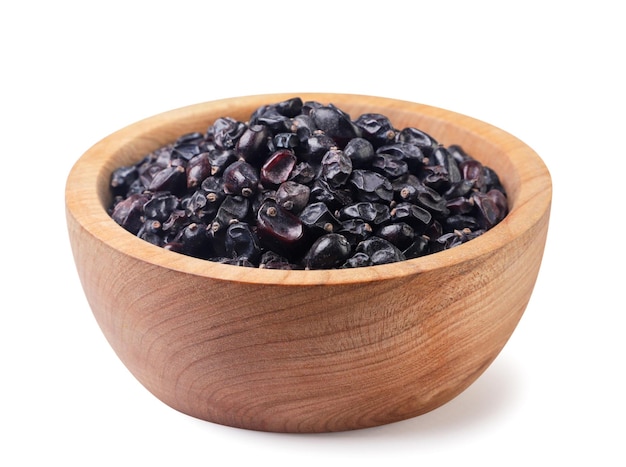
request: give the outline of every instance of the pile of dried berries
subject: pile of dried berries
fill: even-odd
[[[113,198],[109,213],[116,222],[133,234],[151,243],[186,255],[239,266],[288,269],[326,269],[371,266],[414,258],[453,247],[480,235],[501,221],[508,212],[506,195],[496,173],[468,155],[457,144],[446,147],[424,132],[415,128],[396,129],[386,116],[374,113],[363,114],[354,120],[337,106],[295,98],[259,107],[245,123],[226,116],[218,119],[206,131],[182,135],[178,140],[147,155],[136,164],[115,169],[110,182]]]

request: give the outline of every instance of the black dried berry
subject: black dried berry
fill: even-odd
[[[336,188],[344,185],[350,176],[352,171],[352,161],[342,150],[335,148],[331,148],[324,156],[321,161],[322,167],[321,175],[330,186]]]
[[[376,148],[390,143],[394,141],[396,137],[396,131],[388,117],[377,113],[366,113],[357,118],[354,123],[361,131],[361,136],[371,142]]]
[[[419,232],[423,232],[431,222],[432,216],[430,212],[421,207],[411,203],[406,202],[404,203],[398,203],[391,211],[391,219],[395,222],[403,222],[408,224]]]
[[[379,237],[373,236],[358,244],[356,248],[356,252],[361,252],[367,255],[372,265],[386,264],[401,261],[405,259],[404,254],[398,248],[388,241]]]
[[[258,236],[262,245],[287,256],[297,256],[299,253],[299,248],[305,238],[304,225],[298,217],[288,211],[272,200],[268,200],[259,208],[256,219]]]
[[[347,239],[342,235],[335,233],[329,233],[321,236],[315,241],[306,254],[304,258],[304,265],[306,269],[332,269],[341,265],[349,256],[351,252],[351,246]]]
[[[179,199],[174,195],[167,193],[163,193],[154,196],[149,199],[144,206],[144,214],[147,219],[154,219],[163,222],[167,220],[179,204]]]
[[[223,117],[217,119],[207,132],[212,136],[213,143],[219,148],[224,149],[234,149],[239,138],[245,131],[248,127],[242,122],[240,122],[230,117]]]
[[[351,159],[353,168],[365,168],[371,161],[375,154],[375,149],[371,142],[363,138],[358,137],[350,140],[346,145],[343,152]]]
[[[113,171],[110,182],[111,191],[114,196],[122,196],[126,195],[132,184],[140,176],[136,166],[121,167]]]
[[[411,226],[403,222],[399,222],[390,224],[380,227],[376,233],[377,236],[386,240],[393,244],[400,249],[406,249],[413,243],[415,236],[415,231]]]
[[[144,211],[144,205],[149,201],[149,196],[144,194],[134,194],[116,204],[112,211],[111,217],[120,225],[130,232],[136,235],[145,220]]]
[[[221,203],[213,220],[210,225],[211,231],[215,233],[224,230],[232,224],[246,219],[249,212],[250,203],[247,197],[236,195],[227,195]]]
[[[343,148],[350,139],[360,136],[359,128],[354,124],[348,114],[335,106],[331,105],[314,108],[309,112],[316,126],[328,136],[333,139],[339,148]]]
[[[282,207],[296,214],[303,210],[308,203],[310,195],[310,188],[306,185],[292,181],[285,181],[280,185],[276,191],[276,200]]]
[[[226,231],[224,243],[225,251],[229,258],[245,259],[252,264],[256,262],[260,256],[261,250],[257,236],[249,224],[243,222],[239,222],[230,225]]]
[[[268,140],[272,138],[272,134],[270,130],[266,125],[250,125],[242,134],[236,145],[236,155],[241,158],[251,163],[256,163],[265,159],[269,152]]]
[[[390,202],[393,198],[393,191],[391,182],[385,177],[376,172],[366,170],[358,169],[352,171],[349,182],[354,188],[356,195],[356,199],[360,201],[385,202]]]
[[[299,217],[303,225],[312,232],[317,235],[321,235],[326,233],[330,233],[337,230],[341,225],[339,221],[329,209],[325,203],[321,202],[315,202],[307,205],[301,212]]]
[[[297,160],[294,152],[290,149],[279,149],[269,156],[261,168],[260,174],[261,182],[266,186],[277,186],[288,180],[292,171],[296,164]]]
[[[258,171],[250,164],[244,160],[238,160],[227,167],[224,171],[223,177],[224,183],[223,187],[226,194],[240,195],[246,197],[250,197],[257,191],[259,184],[259,178]]]
[[[194,257],[207,258],[211,255],[212,246],[209,241],[209,237],[207,233],[207,227],[205,224],[195,223],[191,223],[182,229],[180,233],[174,241],[175,242],[180,244],[183,253]]]
[[[386,204],[369,202],[359,202],[346,206],[338,211],[339,217],[340,220],[355,219],[360,219],[372,225],[378,225],[386,222],[391,218],[390,209]]]
[[[188,189],[192,189],[198,186],[209,176],[215,173],[209,158],[209,153],[200,153],[190,160],[186,167],[186,181]]]
[[[147,187],[148,190],[152,192],[160,192],[167,191],[176,194],[182,194],[185,190],[187,185],[185,168],[181,166],[168,166],[156,172]]]

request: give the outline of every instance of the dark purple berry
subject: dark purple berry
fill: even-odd
[[[297,253],[299,247],[303,242],[305,236],[304,225],[298,217],[288,211],[272,200],[268,200],[259,208],[256,219],[259,239],[262,245],[269,249],[271,249],[283,254],[287,253],[292,254]]]
[[[461,230],[464,228],[468,228],[472,230],[478,229],[482,226],[477,219],[477,217],[471,214],[456,214],[448,217],[444,220],[445,230],[449,232],[457,230]]]
[[[154,219],[163,222],[167,220],[179,204],[179,199],[174,195],[167,193],[163,193],[154,196],[148,200],[144,206],[144,214],[147,219]]]
[[[279,149],[269,156],[261,168],[260,175],[261,181],[265,187],[277,186],[288,180],[292,171],[296,164],[297,160],[293,151],[289,149]]]
[[[432,217],[430,212],[423,208],[411,203],[406,202],[404,203],[398,203],[391,211],[391,218],[393,222],[403,222],[408,224],[419,232],[423,232],[426,227],[431,223]]]
[[[265,106],[258,109],[253,114],[250,119],[250,124],[255,125],[259,124],[267,126],[271,131],[273,133],[285,132],[290,130],[290,117],[287,116],[280,113],[276,106],[271,105],[269,106]]]
[[[211,220],[216,215],[219,205],[208,202],[207,193],[202,190],[198,190],[181,201],[181,205],[184,209],[186,216],[193,222],[205,223]]]
[[[212,175],[212,168],[211,163],[208,157],[210,153],[200,153],[192,159],[189,162],[186,167],[186,181],[188,189],[192,189],[200,185],[204,179],[211,175]]]
[[[418,191],[422,188],[423,184],[418,178],[418,177],[412,174],[405,174],[392,180],[392,187],[394,194],[394,198],[399,202],[411,202],[416,198]]]
[[[250,225],[244,222],[238,222],[229,226],[226,232],[225,239],[225,252],[229,258],[245,259],[253,263],[257,261],[261,253],[258,239]]]
[[[354,123],[361,131],[362,137],[368,140],[376,147],[384,146],[394,141],[396,137],[396,131],[389,119],[385,116],[377,113],[366,113],[357,118]]]
[[[221,149],[217,148],[208,152],[207,156],[210,166],[210,175],[215,176],[222,174],[225,169],[230,165],[237,160],[236,152],[232,149]]]
[[[245,257],[238,257],[234,258],[226,257],[213,257],[208,259],[212,260],[210,261],[216,262],[221,264],[225,264],[242,267],[256,268],[257,266]]]
[[[234,149],[238,140],[246,130],[247,126],[242,122],[240,122],[230,117],[223,117],[216,120],[213,125],[209,128],[208,133],[211,137],[216,147],[223,149]]]
[[[393,154],[377,153],[373,156],[371,164],[372,170],[376,171],[389,178],[396,178],[409,173],[409,168],[407,162],[405,161],[399,156]]]
[[[287,117],[294,117],[298,115],[302,110],[303,102],[300,97],[295,97],[276,103],[274,106],[278,113]]]
[[[462,244],[463,242],[461,237],[455,232],[450,232],[444,234],[431,242],[431,249],[433,252],[437,252],[449,249]]]
[[[415,236],[414,229],[409,225],[403,222],[389,224],[379,228],[376,233],[377,236],[386,240],[393,244],[400,249],[406,249],[413,243]]]
[[[327,181],[322,178],[317,178],[311,186],[310,202],[324,202],[329,208],[338,209],[353,202],[353,198],[351,190],[342,187],[336,188],[331,187]]]
[[[360,169],[352,171],[349,182],[355,189],[356,199],[360,201],[368,201],[377,202],[381,201],[388,202],[393,199],[393,190],[391,182],[385,177],[376,172]]]
[[[320,164],[323,156],[332,148],[337,146],[335,141],[329,136],[321,132],[315,132],[310,136],[309,136],[297,150],[298,157],[304,161],[307,161],[313,164]]]
[[[446,206],[451,216],[460,214],[463,215],[471,213],[474,208],[474,202],[472,198],[467,198],[463,196],[459,196],[451,199],[446,202]]]
[[[341,221],[341,225],[337,232],[343,235],[348,241],[354,247],[360,242],[373,235],[373,229],[369,223],[361,219],[350,219]]]
[[[182,229],[187,225],[191,223],[184,210],[180,209],[175,209],[170,215],[166,221],[162,225],[162,229],[166,241],[173,241],[177,236]]]
[[[484,176],[483,165],[479,161],[475,160],[467,160],[459,164],[459,168],[461,172],[461,175],[464,180],[473,182],[473,189],[479,191],[486,191],[486,185]]]
[[[447,149],[446,147],[440,145],[435,149],[431,158],[431,164],[434,162],[445,170],[447,174],[447,180],[448,184],[453,184],[458,182],[464,178],[457,162]]]
[[[300,212],[299,217],[303,225],[309,230],[318,235],[329,233],[336,231],[341,225],[339,221],[329,209],[325,203],[321,202],[316,202],[309,204]]]
[[[221,203],[213,220],[210,225],[210,230],[215,233],[219,231],[224,231],[233,223],[245,220],[249,212],[250,202],[248,198],[237,195],[227,195]]]
[[[139,230],[142,226],[145,219],[144,214],[144,206],[149,199],[148,195],[142,194],[134,194],[117,203],[113,209],[111,216],[118,224],[130,232],[136,235]]]
[[[474,185],[473,181],[463,180],[451,185],[448,189],[444,191],[443,196],[447,199],[451,199],[459,197],[465,197],[469,195],[472,191],[473,185]]]
[[[344,268],[358,268],[362,267],[371,266],[372,264],[370,257],[366,254],[362,252],[358,252],[354,254],[354,255],[347,259],[341,267]]]
[[[412,201],[419,206],[423,207],[437,217],[445,216],[449,215],[446,199],[433,189],[424,185],[421,185]]]
[[[344,148],[344,153],[351,159],[353,168],[363,168],[369,165],[370,161],[374,158],[375,150],[371,142],[363,138],[356,137],[350,140]]]
[[[360,219],[371,225],[378,225],[388,221],[391,217],[389,208],[386,204],[369,202],[358,202],[341,208],[338,213],[340,220],[356,219]]]
[[[187,133],[182,135],[178,137],[174,144],[175,147],[187,144],[192,144],[199,145],[203,143],[204,139],[204,135],[199,132],[193,132]]]
[[[457,145],[451,145],[447,147],[447,148],[449,152],[453,157],[459,164],[464,161],[472,159],[465,151],[461,146]]]
[[[273,144],[274,148],[279,149],[289,149],[293,150],[301,143],[296,133],[289,132],[291,133],[279,133],[274,136],[273,140]]]
[[[259,268],[267,269],[290,270],[297,269],[296,266],[283,256],[271,250],[268,250],[263,253],[259,262]]]
[[[378,148],[376,152],[378,154],[388,154],[399,158],[404,161],[413,173],[417,172],[421,167],[424,161],[424,156],[422,151],[417,145],[401,142],[395,142]]]
[[[182,229],[182,230],[178,236],[174,241],[182,245],[182,251],[184,254],[196,257],[206,258],[210,256],[211,246],[207,232],[207,228],[206,224],[192,223]]]
[[[357,244],[356,252],[361,252],[367,255],[372,265],[386,264],[405,260],[404,254],[395,245],[382,238],[373,236]]]
[[[496,203],[493,197],[480,192],[474,192],[472,195],[472,199],[474,200],[476,217],[478,223],[481,229],[488,230],[495,226],[499,221],[503,219],[505,214]]]
[[[445,167],[438,165],[430,165],[428,166],[424,166],[420,174],[420,179],[424,185],[428,186],[440,192],[448,190],[453,186],[457,186],[461,181],[451,185],[450,181],[449,174]]]
[[[351,246],[347,239],[342,235],[335,233],[329,233],[321,236],[314,242],[304,257],[304,264],[306,269],[331,269],[340,266],[349,256],[351,252]]]
[[[193,143],[184,143],[175,145],[171,153],[170,163],[174,166],[173,161],[178,160],[182,161],[178,165],[184,165],[196,156],[200,154],[202,151],[201,147],[197,144]]]
[[[423,256],[429,253],[429,238],[426,236],[416,236],[411,244],[402,251],[406,259],[411,259]]]
[[[318,128],[335,141],[339,148],[343,148],[350,139],[360,136],[360,130],[352,121],[349,115],[332,104],[330,105],[311,109],[310,114],[314,122]]]
[[[419,147],[425,157],[430,158],[434,151],[439,145],[437,141],[432,136],[425,132],[416,128],[408,127],[401,130],[397,138],[399,142],[409,143]]]
[[[297,214],[308,204],[310,193],[310,189],[308,186],[292,181],[285,181],[280,185],[276,191],[276,200],[281,206],[290,211]]]
[[[289,179],[297,183],[308,185],[316,179],[317,172],[312,165],[304,161],[297,164],[291,171]]]
[[[241,158],[251,163],[255,164],[265,159],[269,153],[268,141],[272,138],[272,134],[269,128],[264,125],[251,125],[243,132],[236,145],[236,155]]]
[[[259,180],[258,170],[244,160],[239,160],[229,165],[225,170],[222,177],[224,182],[224,192],[228,194],[239,195],[246,197],[252,196],[258,190]]]
[[[498,189],[492,188],[485,194],[492,199],[496,206],[499,210],[498,223],[502,220],[508,212],[508,204],[506,196],[503,191]]]
[[[155,219],[149,219],[144,222],[142,226],[137,233],[137,237],[150,243],[157,246],[161,246],[165,243],[163,242],[162,229],[162,223]]]
[[[113,196],[121,196],[126,195],[132,183],[138,179],[139,174],[136,166],[121,167],[113,171],[110,182],[110,186]]]
[[[291,132],[296,134],[298,138],[301,143],[305,143],[307,140],[314,132],[317,128],[314,123],[312,118],[309,115],[299,114],[292,118],[291,123]]]
[[[185,190],[187,186],[186,173],[185,168],[181,166],[168,166],[155,173],[147,188],[152,192],[161,192],[166,191],[178,195],[182,194]]]
[[[506,190],[502,185],[500,180],[496,172],[489,167],[485,166],[483,168],[483,174],[487,192],[488,190],[496,190],[502,192],[503,195],[506,195]]]
[[[348,179],[352,171],[352,163],[350,159],[342,150],[335,148],[331,148],[324,156],[321,161],[322,165],[322,176],[330,186],[336,188],[344,184]]]

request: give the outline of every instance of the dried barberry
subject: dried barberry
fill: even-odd
[[[508,213],[507,195],[496,172],[472,157],[459,145],[444,146],[423,130],[411,127],[396,129],[388,118],[379,113],[365,113],[352,120],[349,114],[335,106],[296,97],[257,108],[245,122],[229,117],[218,118],[204,131],[189,132],[143,156],[137,163],[115,169],[110,176],[111,203],[107,210],[114,221],[141,239],[171,251],[230,265],[276,269],[305,269],[365,267],[419,257],[461,245],[473,239],[502,221]]]

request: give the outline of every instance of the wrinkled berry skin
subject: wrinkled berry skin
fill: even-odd
[[[497,174],[456,144],[444,146],[435,137],[415,127],[397,128],[386,115],[368,112],[354,117],[331,103],[308,101],[296,97],[258,107],[245,122],[223,115],[205,129],[186,133],[132,164],[112,170],[109,185],[112,200],[107,212],[115,222],[140,239],[172,252],[228,265],[285,270],[348,269],[375,266],[417,258],[464,244],[496,226],[508,213],[508,196]]]
[[[360,136],[360,130],[352,120],[348,114],[331,104],[331,105],[319,107],[312,110],[310,114],[316,126],[328,136],[334,140],[339,148],[343,148],[351,139]]]
[[[331,187],[337,188],[343,186],[349,178],[352,172],[352,161],[341,149],[331,148],[324,156],[321,161],[322,167],[322,175]]]

